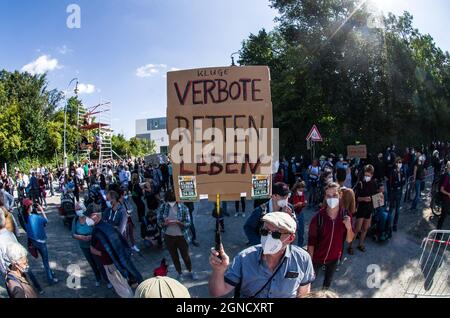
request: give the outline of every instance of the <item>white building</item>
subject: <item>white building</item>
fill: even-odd
[[[169,138],[166,129],[166,118],[152,118],[150,119],[140,119],[136,120],[136,138],[141,139],[153,140],[156,145],[156,152],[161,153],[168,154]]]

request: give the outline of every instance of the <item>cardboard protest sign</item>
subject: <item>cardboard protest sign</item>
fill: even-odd
[[[382,193],[378,193],[378,194],[372,196],[373,207],[376,209],[382,206],[384,206],[384,195]]]
[[[366,159],[367,157],[367,149],[366,145],[350,145],[348,146],[347,147],[347,156],[350,158],[355,158]]]
[[[253,187],[253,175],[270,176],[272,171],[272,106],[270,88],[270,76],[268,66],[249,66],[245,67],[223,67],[167,72],[167,94],[168,98],[167,117],[167,129],[169,136],[169,151],[173,165],[173,176],[176,181],[179,176],[196,176],[197,195],[208,195],[209,200],[215,200],[216,194],[220,194],[222,200],[239,200],[243,192],[250,199]],[[179,184],[175,182],[177,199],[180,200]],[[255,144],[258,152],[255,157]]]

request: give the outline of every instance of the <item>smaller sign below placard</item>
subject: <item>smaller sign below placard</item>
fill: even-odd
[[[197,192],[196,177],[194,176],[179,176],[178,179],[179,190],[180,200],[185,201],[197,201]]]
[[[383,193],[379,193],[377,194],[372,196],[373,207],[376,209],[380,207],[384,206],[384,197]]]
[[[252,175],[252,191],[251,193],[252,199],[266,198],[270,197],[271,193],[270,183],[271,179],[271,175]]]

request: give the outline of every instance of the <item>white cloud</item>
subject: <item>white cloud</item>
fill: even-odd
[[[172,71],[179,71],[180,69],[173,67],[169,70]]]
[[[96,91],[95,86],[96,85],[89,84],[85,84],[81,83],[79,84],[78,85],[78,93],[81,94],[91,94],[95,92]]]
[[[58,53],[59,53],[63,55],[68,54],[66,53],[70,53],[74,50],[68,48],[66,45],[61,46],[63,47],[58,47],[57,49]]]
[[[62,67],[59,64],[57,59],[53,59],[48,55],[42,55],[34,61],[30,63],[23,66],[21,70],[24,72],[27,72],[33,75],[38,74],[43,74],[47,72],[52,71],[56,69],[60,69]]]
[[[147,77],[151,77],[151,76],[156,74],[159,73],[162,68],[167,68],[167,65],[163,64],[156,64],[158,65],[152,64],[148,64],[141,67],[137,68],[136,72],[136,76],[143,78]]]

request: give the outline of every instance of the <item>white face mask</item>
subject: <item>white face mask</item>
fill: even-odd
[[[111,209],[112,205],[110,201],[106,201],[106,205],[109,209],[110,207]]]
[[[369,176],[365,176],[364,178],[365,182],[370,182],[371,181],[371,177]]]
[[[82,210],[78,210],[77,209],[76,214],[78,217],[82,217],[83,216],[83,212],[85,211]]]
[[[300,196],[304,195],[303,194],[303,192],[301,191],[297,191],[297,194]]]
[[[277,253],[281,250],[283,246],[283,242],[279,239],[274,239],[270,234],[267,236],[262,236],[261,238],[261,242],[263,250],[263,254],[266,255],[272,255]]]
[[[172,207],[173,208],[176,204],[176,202],[168,202],[171,208]]]
[[[94,220],[88,217],[86,219],[86,224],[89,226],[94,226],[95,224]]]
[[[327,198],[327,205],[332,209],[336,208],[339,204],[339,199],[337,198]]]
[[[283,200],[279,200],[278,199],[277,204],[280,208],[283,208],[287,206],[288,202],[288,200],[286,199],[281,199]]]
[[[402,168],[402,164],[400,163],[398,164],[397,165],[398,169],[401,169]]]

